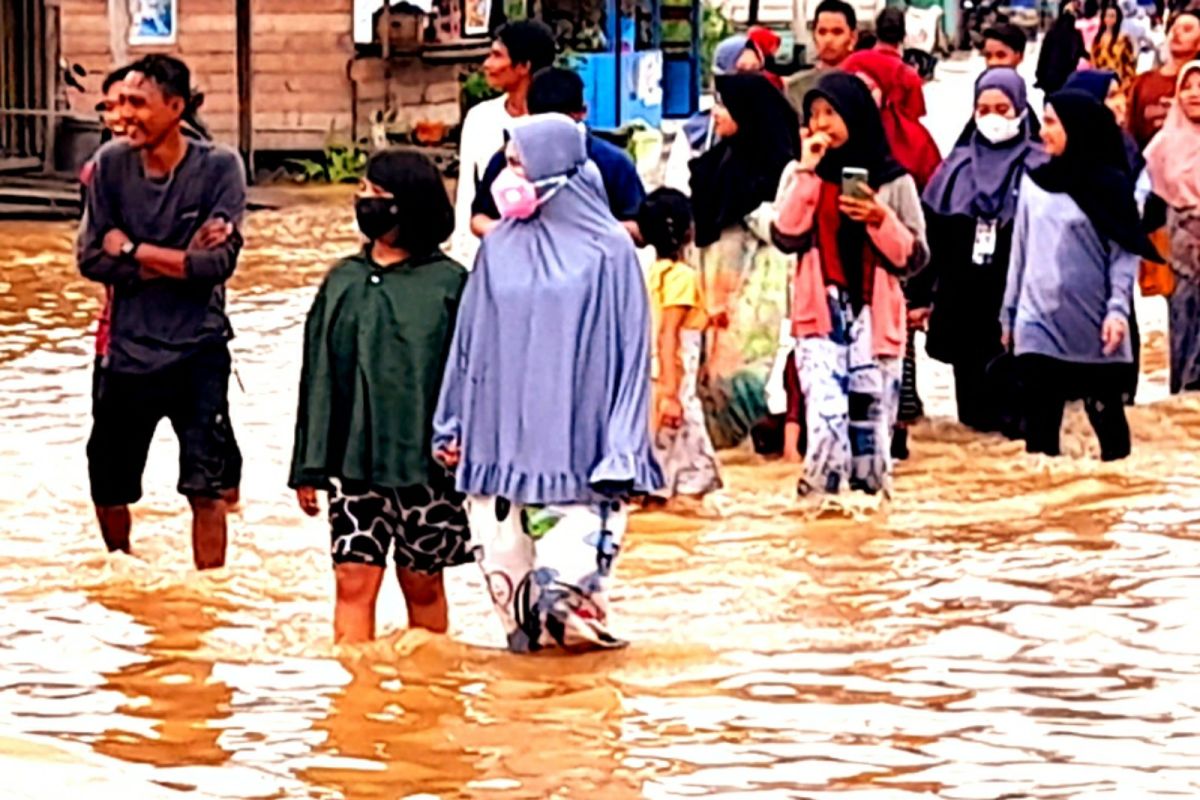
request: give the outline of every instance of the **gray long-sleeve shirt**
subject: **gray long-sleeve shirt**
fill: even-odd
[[[1003,332],[1012,334],[1015,354],[1039,354],[1077,363],[1132,362],[1132,352],[1128,335],[1114,355],[1104,356],[1100,333],[1104,321],[1110,314],[1129,319],[1139,258],[1112,242],[1102,238],[1075,201],[1068,194],[1047,192],[1026,175],[1021,184],[1005,297],[1000,320]]]
[[[171,175],[161,181],[145,175],[141,154],[121,141],[107,144],[98,153],[77,244],[78,265],[83,276],[111,287],[111,336],[107,366],[114,371],[145,374],[166,368],[205,346],[230,340],[233,332],[225,312],[225,283],[234,271],[242,242],[238,231],[220,248],[187,252],[184,279],[141,277],[141,269],[132,259],[105,255],[103,248],[105,234],[115,227],[135,241],[184,251],[204,223],[219,218],[239,226],[245,211],[245,177],[240,157],[230,149],[207,142],[189,141],[187,153]]]

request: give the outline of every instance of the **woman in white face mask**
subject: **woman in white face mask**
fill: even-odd
[[[1012,68],[994,68],[982,74],[975,84],[974,131],[969,139],[958,145],[938,169],[924,193],[931,246],[931,266],[917,278],[933,296],[927,339],[928,355],[954,367],[959,421],[980,431],[999,431],[1016,438],[1020,432],[1015,387],[1008,385],[999,339],[998,315],[1004,295],[1020,180],[1028,169],[1046,160],[1032,134],[1024,81]]]

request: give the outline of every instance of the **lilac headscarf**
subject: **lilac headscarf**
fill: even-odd
[[[647,493],[661,487],[663,477],[650,451],[650,314],[644,278],[631,238],[611,214],[597,167],[587,159],[582,128],[566,116],[550,114],[533,116],[514,127],[511,138],[530,180],[567,179],[547,189],[540,209],[527,220],[506,219],[483,241],[461,302],[434,423],[434,447],[459,443],[458,489],[466,494],[504,497],[518,504],[595,503],[614,487]]]
[[[974,96],[976,101],[985,90],[998,89],[1008,97],[1018,114],[1026,114],[1021,133],[1009,141],[993,144],[976,131],[967,142],[956,146],[934,175],[924,193],[923,200],[933,212],[944,216],[961,215],[992,221],[1005,225],[1014,218],[1017,204],[1017,191],[1021,178],[1027,169],[1042,163],[1044,155],[1040,147],[1031,138],[1025,83],[1014,69],[999,67],[985,71],[976,82]]]
[[[722,40],[715,48],[713,59],[713,75],[731,74],[735,71],[737,61],[749,42],[747,35],[737,34]],[[711,112],[704,111],[696,114],[686,121],[683,127],[684,133],[693,149],[699,151],[704,149],[711,132]]]
[[[746,48],[749,40],[747,36],[739,34],[728,37],[721,41],[714,50],[713,65],[713,75],[729,74],[735,71],[737,61],[741,54]]]

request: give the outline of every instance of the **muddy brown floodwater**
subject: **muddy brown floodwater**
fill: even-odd
[[[900,468],[891,507],[804,517],[793,500],[794,470],[738,454],[726,458],[729,487],[708,516],[639,515],[619,566],[618,627],[635,644],[624,652],[575,658],[508,656],[474,569],[451,572],[452,636],[443,639],[405,632],[396,588],[385,587],[385,639],[371,646],[335,654],[330,640],[331,584],[325,524],[301,516],[285,486],[303,313],[324,270],[357,244],[348,203],[329,203],[252,216],[246,253],[230,294],[235,340],[234,420],[248,461],[243,510],[232,521],[230,566],[209,575],[191,571],[185,503],[173,492],[176,450],[167,425],[159,430],[136,515],[135,558],[105,555],[88,505],[84,445],[89,426],[90,333],[100,294],[75,274],[69,225],[0,223],[0,604],[0,755],[8,797],[377,798],[828,798],[1175,798],[1200,796],[1200,399],[1157,400],[1132,411],[1136,455],[1122,465],[1102,465],[1080,412],[1069,416],[1068,457],[1054,462],[1026,457],[1017,445],[968,433],[950,421],[949,385],[943,372],[924,364],[922,379],[934,420],[915,429],[913,459]],[[1161,301],[1144,301],[1148,399],[1165,395]]]

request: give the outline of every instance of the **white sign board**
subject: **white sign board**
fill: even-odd
[[[168,45],[175,44],[177,40],[178,15],[177,0],[129,0],[130,16],[129,41],[130,45]]]

